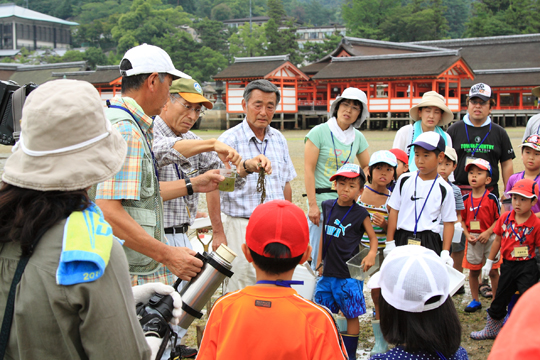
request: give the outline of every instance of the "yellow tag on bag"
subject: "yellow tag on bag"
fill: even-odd
[[[411,245],[416,245],[420,246],[421,245],[421,241],[418,239],[413,237],[409,237],[408,239],[408,243],[406,244]]]

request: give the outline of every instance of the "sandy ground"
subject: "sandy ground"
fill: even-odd
[[[493,340],[477,341],[470,340],[469,333],[480,329],[485,325],[485,311],[481,311],[471,314],[465,313],[463,310],[471,300],[470,292],[466,284],[466,294],[453,297],[463,327],[462,340],[462,346],[468,351],[470,360],[481,360],[486,359],[493,344]],[[302,195],[305,191],[304,182],[304,166],[303,162],[304,154],[304,145],[303,141],[307,131],[296,130],[283,132],[288,142],[289,151],[298,176],[292,181],[293,195],[293,202],[299,206],[307,212],[307,204]],[[368,312],[361,317],[361,325],[359,347],[359,359],[369,358],[361,355],[363,349],[369,350],[373,345],[374,339],[370,323],[373,304],[370,297],[369,292],[365,291]],[[369,143],[369,152],[372,153],[378,150],[388,149],[392,147],[395,132],[390,131],[365,131],[364,135]],[[521,143],[524,127],[506,128],[518,156],[514,161],[514,172],[522,171],[523,167],[517,146]],[[11,152],[11,147],[0,146],[0,172],[2,171],[5,160]],[[215,131],[196,131],[196,133],[204,139],[218,137],[221,132]],[[187,344],[192,346],[196,345],[196,337],[195,326],[191,326],[187,338]],[[206,207],[205,197],[201,195],[200,208],[203,212]],[[489,307],[490,300],[481,298],[484,310]],[[202,324],[207,320],[205,316],[194,324]],[[502,180],[499,187],[502,193]]]

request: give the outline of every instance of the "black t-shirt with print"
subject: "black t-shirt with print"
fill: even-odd
[[[493,193],[498,197],[499,164],[507,160],[515,159],[515,155],[507,132],[500,126],[492,122],[491,125],[491,131],[489,132],[490,125],[479,127],[466,125],[464,121],[458,121],[448,128],[447,132],[452,138],[453,147],[456,151],[458,156],[458,166],[454,172],[455,182],[456,185],[468,185],[468,174],[465,170],[466,159],[482,141],[488,132],[490,133],[474,154],[474,158],[481,158],[486,160],[491,164],[492,170],[492,181],[489,185],[495,186]],[[468,138],[465,128],[467,126]]]
[[[355,202],[352,207],[351,211],[347,214],[351,206],[343,207],[336,203],[332,210],[335,199],[331,199],[322,202],[321,206],[323,214],[323,254],[325,254],[324,261],[323,276],[339,278],[350,278],[350,274],[346,262],[358,253],[362,237],[365,231],[363,224],[364,219],[369,215],[366,209]]]

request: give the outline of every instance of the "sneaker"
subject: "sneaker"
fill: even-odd
[[[181,345],[179,346],[177,346],[177,348],[179,347],[180,349],[181,358],[195,358],[198,352],[196,349],[188,347],[185,345]]]
[[[482,308],[482,304],[478,301],[474,299],[473,299],[469,305],[465,308],[465,312],[471,313],[479,310]]]

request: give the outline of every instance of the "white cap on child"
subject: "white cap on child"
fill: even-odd
[[[445,302],[449,295],[452,288],[450,279],[445,264],[435,252],[422,246],[413,245],[397,246],[384,260],[379,272],[373,275],[367,285],[369,289],[380,288],[381,294],[390,305],[399,310],[410,312],[421,312],[437,308]],[[441,296],[437,301],[427,304],[428,300],[437,296]]]

